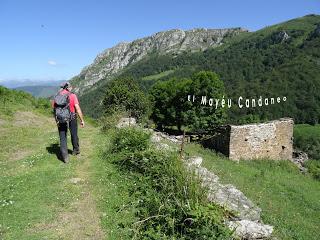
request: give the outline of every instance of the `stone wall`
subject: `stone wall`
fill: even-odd
[[[275,160],[292,159],[293,149],[293,119],[288,118],[281,119],[264,123],[243,125],[239,126],[231,125],[225,129],[223,134],[218,134],[210,139],[205,145],[209,144],[211,148],[215,149],[223,153],[233,160],[238,160],[242,159],[247,160],[261,158],[269,158]],[[225,143],[223,147],[221,143]]]

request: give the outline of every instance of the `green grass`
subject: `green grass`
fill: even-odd
[[[31,94],[21,91],[11,90],[4,87],[0,86],[0,119],[4,119],[12,117],[16,111],[20,110],[29,111],[35,111],[48,114],[48,110],[50,107],[50,103],[47,99],[41,98],[35,99]]]
[[[168,70],[163,72],[162,72],[158,74],[151,75],[143,77],[142,80],[148,81],[153,80],[157,80],[163,77],[168,76],[168,75],[173,73],[175,71],[173,70]]]
[[[71,201],[78,197],[79,194],[76,187],[69,185],[65,180],[72,177],[76,162],[66,165],[56,159],[56,155],[48,152],[46,148],[50,148],[53,144],[57,144],[57,132],[48,132],[44,126],[33,127],[23,126],[15,127],[13,124],[7,123],[6,128],[10,133],[1,138],[0,143],[1,152],[0,167],[1,171],[0,178],[0,237],[4,236],[7,239],[43,239],[43,232],[35,230],[38,223],[52,221],[61,208],[67,208]],[[22,155],[12,159],[12,151],[10,151],[10,147],[19,152],[26,148],[29,150],[26,156]],[[45,121],[46,117],[41,118]]]
[[[75,216],[86,217],[87,213],[94,211],[98,218],[94,229],[102,228],[106,239],[130,239],[128,236],[130,229],[121,227],[127,221],[131,221],[134,213],[128,212],[124,203],[128,203],[128,189],[127,184],[129,180],[115,169],[114,165],[108,161],[108,156],[102,155],[108,146],[109,136],[99,133],[96,122],[91,119],[86,120],[87,126],[83,129],[79,129],[80,144],[82,151],[81,155],[76,157],[71,156],[69,164],[62,163],[56,156],[58,149],[59,140],[56,126],[50,113],[50,106],[48,101],[35,99],[30,94],[6,89],[1,87],[0,101],[1,105],[0,126],[0,183],[0,239],[33,239],[66,239],[65,236],[69,236],[74,240],[73,224],[65,223],[69,226],[61,225],[64,217],[71,218]],[[83,199],[84,192],[92,196],[93,200],[97,205],[97,210],[93,210],[94,206],[82,204],[83,213],[74,214],[77,209],[76,204]],[[92,226],[80,226],[84,230],[79,232],[79,239],[83,239],[84,235],[93,233]],[[79,176],[85,180],[85,184],[71,184],[70,179]],[[71,149],[70,135],[68,145]],[[86,206],[91,209],[83,210]]]
[[[53,224],[59,219],[59,214],[74,211],[72,204],[81,197],[81,192],[85,190],[91,193],[97,206],[97,210],[106,239],[131,239],[133,230],[132,223],[137,221],[136,199],[129,193],[133,188],[136,179],[122,171],[113,163],[118,155],[106,154],[110,148],[110,135],[99,133],[98,129],[89,123],[85,129],[80,129],[80,143],[86,150],[80,158],[72,157],[70,164],[64,164],[57,159],[53,147],[58,145],[57,131],[56,127],[43,107],[37,108],[35,100],[28,95],[13,93],[12,98],[7,98],[13,105],[6,105],[11,112],[0,115],[0,149],[0,239],[59,239]],[[199,155],[204,157],[203,165],[220,176],[222,182],[234,184],[259,206],[263,209],[262,216],[265,223],[275,226],[275,232],[279,239],[317,239],[319,230],[320,208],[320,184],[308,174],[304,175],[300,173],[295,165],[285,161],[243,161],[237,164],[209,150],[205,150],[198,145],[188,144],[185,151],[190,155]],[[295,134],[300,131],[302,135],[318,137],[319,125],[312,127],[305,125],[297,125],[295,129]],[[81,185],[70,184],[69,179],[75,176],[81,167],[83,171],[88,174],[86,189]],[[12,101],[13,97],[20,100],[16,102]],[[23,106],[30,106],[30,109]]]
[[[295,165],[287,161],[281,161],[259,160],[234,162],[210,150],[204,149],[200,146],[195,144],[188,144],[186,147],[186,153],[190,155],[201,155],[204,159],[203,165],[214,172],[220,177],[222,182],[233,184],[262,209],[262,218],[265,223],[275,226],[275,234],[281,239],[295,239],[304,240],[318,239],[318,234],[320,230],[319,220],[320,218],[320,184],[309,175],[305,175],[301,174]]]
[[[77,169],[83,165],[83,160],[71,156],[70,164],[64,164],[56,158],[52,148],[59,143],[57,131],[55,125],[40,124],[33,126],[26,125],[17,127],[16,122],[12,116],[11,120],[5,120],[2,130],[6,134],[0,140],[1,155],[0,162],[0,239],[54,239],[60,239],[53,228],[61,213],[73,211],[72,203],[77,201],[81,196],[82,186],[70,184],[69,179],[76,176]],[[97,128],[89,125],[84,129],[79,129],[80,143],[89,150],[83,153],[88,156],[89,166],[85,170],[89,175],[89,188],[97,205],[98,213],[106,239],[129,239],[130,228],[124,228],[123,224],[133,219],[134,213],[125,206],[128,202],[128,185],[129,179],[117,171],[108,157],[103,155],[109,143],[109,137],[104,134],[100,134]],[[31,116],[36,116],[45,123],[49,120],[47,116],[32,112]],[[24,149],[29,151],[24,155],[16,156],[14,150],[23,153]],[[84,146],[85,142],[92,145]],[[69,136],[69,150],[71,145]]]
[[[107,152],[109,156],[113,156],[113,163],[122,174],[130,178],[130,194],[131,202],[127,203],[128,208],[135,212],[136,220],[128,223],[127,227],[132,228],[132,239],[230,239],[231,231],[223,224],[223,220],[229,213],[222,208],[208,203],[206,191],[200,187],[197,178],[186,169],[180,159],[177,152],[172,152],[165,150],[158,150],[150,142],[150,133],[136,128],[125,128],[116,131],[113,135],[111,143],[111,148]],[[188,224],[188,220],[192,219],[192,224]]]
[[[132,231],[128,225],[130,222],[134,221],[135,217],[134,208],[129,204],[131,200],[129,194],[129,187],[131,184],[131,179],[126,175],[121,174],[113,163],[115,157],[104,153],[110,148],[110,136],[101,133],[96,136],[95,155],[97,157],[92,159],[92,169],[94,173],[93,180],[94,192],[97,198],[97,205],[99,210],[102,214],[101,221],[102,227],[108,240],[129,239],[131,239],[130,235]]]

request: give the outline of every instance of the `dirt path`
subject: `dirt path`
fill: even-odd
[[[79,240],[94,239],[96,240],[105,239],[104,234],[101,228],[100,220],[95,201],[92,191],[94,190],[90,179],[92,171],[91,170],[91,160],[94,156],[94,136],[98,130],[90,126],[86,126],[86,128],[81,130],[84,136],[80,137],[80,142],[81,154],[75,157],[71,156],[70,161],[78,161],[73,178],[67,179],[68,183],[66,184],[72,184],[76,186],[80,193],[79,198],[72,202],[70,207],[66,211],[60,212],[58,216],[54,222],[40,227],[54,232],[57,239]]]

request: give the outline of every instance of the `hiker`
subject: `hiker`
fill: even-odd
[[[80,123],[82,128],[85,125],[82,112],[76,95],[71,92],[72,88],[69,82],[66,82],[60,85],[61,88],[54,98],[52,102],[52,107],[54,108],[54,112],[55,118],[58,128],[60,140],[60,152],[61,160],[63,160],[66,164],[69,160],[68,156],[67,139],[67,132],[69,127],[71,137],[71,141],[73,146],[73,150],[72,155],[80,154],[79,142],[78,133],[77,117],[78,115],[82,123]]]

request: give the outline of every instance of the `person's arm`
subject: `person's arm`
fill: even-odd
[[[79,104],[75,104],[75,109],[81,121],[81,127],[85,127],[83,126],[85,125],[83,115],[80,107]]]
[[[50,100],[51,103],[51,107],[54,108],[55,103],[53,99]]]

